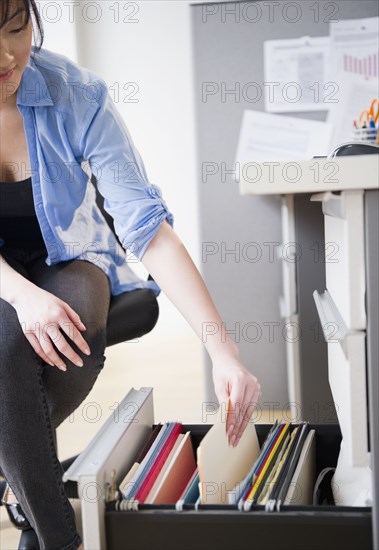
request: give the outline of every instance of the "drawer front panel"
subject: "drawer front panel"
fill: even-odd
[[[325,259],[326,277],[326,285],[347,326],[352,329],[366,329],[365,288],[364,224],[363,197],[363,191],[347,191],[338,195],[331,195],[323,200],[323,211],[325,215],[325,239],[326,255]]]
[[[122,512],[106,512],[107,550],[193,550],[197,548],[201,550],[246,550],[246,548],[261,548],[265,550],[357,550],[372,549],[371,520],[369,512],[335,513],[322,513],[313,508],[313,512],[295,512],[275,513],[255,512],[251,513],[187,512],[183,513],[167,512],[138,512],[134,513]]]

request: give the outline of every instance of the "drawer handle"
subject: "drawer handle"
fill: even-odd
[[[329,191],[325,192],[312,195],[310,199],[313,202],[322,202],[322,210],[324,214],[334,217],[343,219],[346,217],[345,210],[345,198],[344,194],[337,195]]]
[[[347,342],[347,336],[357,332],[348,329],[343,319],[330,294],[327,290],[322,294],[315,290],[313,294],[314,299],[324,336],[326,342],[337,342],[340,344],[346,359],[348,359]]]

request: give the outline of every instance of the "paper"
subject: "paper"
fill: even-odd
[[[191,476],[196,466],[191,440],[189,431],[181,439],[179,445],[175,450],[173,455],[167,459],[167,466],[163,470],[163,476],[160,480],[157,487],[154,486],[152,492],[145,501],[148,503],[167,504],[174,503],[179,499]]]
[[[244,166],[250,163],[257,163],[267,161],[283,161],[288,160],[292,161],[309,160],[316,156],[325,156],[329,154],[332,131],[332,127],[329,123],[253,111],[245,110],[242,123],[236,157],[240,172],[245,170]]]
[[[277,487],[277,490],[274,489],[272,497],[278,501],[283,502],[287,494],[297,465],[306,439],[310,429],[308,422],[303,422],[299,435],[296,439],[295,448],[294,446],[293,452],[290,457],[289,462],[286,466],[286,473],[285,477],[282,481],[280,487]]]
[[[158,492],[158,488],[160,488],[165,475],[179,446],[184,438],[184,434],[179,434],[164,464],[153,485],[150,491],[145,500],[145,503],[149,504],[154,502],[154,498]]]
[[[280,428],[278,426],[278,422],[277,419],[266,436],[266,438],[261,448],[259,457],[254,463],[242,482],[238,483],[233,490],[228,493],[228,504],[238,504],[239,508],[241,503],[237,502],[247,493],[250,488],[251,482],[261,463],[262,459],[268,452],[271,446],[273,439],[275,439],[275,435]]]
[[[297,432],[299,428],[295,428],[291,433],[287,447],[285,447],[283,452],[280,458],[280,461],[277,467],[272,473],[271,477],[266,482],[264,489],[259,497],[258,504],[266,504],[268,500],[271,496],[274,488],[282,481],[289,458],[293,450]]]
[[[255,426],[252,422],[248,423],[239,442],[236,447],[229,446],[225,425],[219,408],[215,423],[202,440],[197,450],[197,459],[200,479],[199,486],[202,504],[226,504],[228,500],[228,491],[233,490],[237,483],[243,480],[258,457],[260,452]]]
[[[315,430],[310,430],[305,441],[300,454],[298,463],[292,478],[285,500],[284,504],[289,505],[312,505],[313,501],[312,497],[316,471],[315,435]]]
[[[136,462],[135,462],[130,469],[120,484],[120,490],[124,497],[127,494],[128,484],[136,472],[140,465],[140,463]]]
[[[331,26],[331,58],[329,79],[336,81],[339,85],[338,75],[341,72],[359,75],[362,77],[379,77],[378,65],[379,61],[379,40],[378,33],[379,17],[361,19],[341,20]]]
[[[304,37],[297,39],[265,41],[264,46],[265,110],[269,112],[286,112],[327,110],[329,106],[328,101],[336,91],[332,83],[328,83],[328,70],[330,51],[330,37]]]
[[[251,504],[264,488],[264,485],[270,473],[279,463],[281,455],[282,447],[288,443],[288,436],[290,428],[290,424],[284,424],[275,444],[264,462],[262,467],[258,474],[257,478],[253,482],[250,491],[248,492],[244,507],[247,510]]]
[[[377,79],[364,79],[359,75],[346,73],[340,75],[339,80],[340,94],[340,99],[338,103],[333,106],[328,115],[328,121],[334,128],[331,145],[332,149],[340,145],[356,140],[354,134],[354,120],[358,120],[360,114],[364,109],[368,109],[373,99],[378,96],[378,83]]]
[[[146,475],[144,475],[142,481],[135,494],[135,499],[142,503],[143,503],[165,463],[165,462],[173,447],[181,430],[181,423],[170,423],[169,433],[165,439],[162,445],[160,445],[157,452],[153,453],[150,463],[148,460],[148,466],[145,471]]]
[[[171,422],[163,425],[153,442],[151,447],[148,451],[135,472],[123,489],[124,498],[131,504],[135,501],[143,502],[149,492],[165,462],[166,459],[175,443],[176,440],[181,431],[181,423]]]
[[[180,496],[179,500],[176,503],[176,508],[179,512],[183,510],[183,504],[190,503],[195,503],[200,496],[199,493],[199,477],[198,470],[197,466],[193,473],[185,488]]]

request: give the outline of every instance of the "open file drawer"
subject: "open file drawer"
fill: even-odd
[[[203,550],[244,549],[254,542],[254,546],[266,549],[310,550],[329,549],[372,549],[371,520],[371,508],[360,508],[321,506],[285,506],[279,511],[269,512],[262,506],[257,506],[248,512],[239,511],[235,505],[203,505],[196,509],[195,505],[186,505],[182,511],[177,511],[174,505],[140,505],[136,511],[120,511],[114,491],[134,461],[147,438],[154,422],[152,388],[142,388],[138,390],[132,389],[85,450],[65,473],[64,480],[74,480],[78,482],[78,490],[81,500],[84,543],[85,550],[178,550],[192,550],[196,548]],[[316,430],[316,473],[325,467],[336,465],[341,439],[338,425],[322,425],[310,426]],[[183,425],[183,432],[190,430],[194,450],[212,425]],[[256,425],[260,444],[269,430],[270,425]]]

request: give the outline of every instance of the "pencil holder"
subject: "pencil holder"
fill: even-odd
[[[379,143],[379,128],[354,128],[354,140],[364,142],[370,144],[374,144],[378,145]]]

